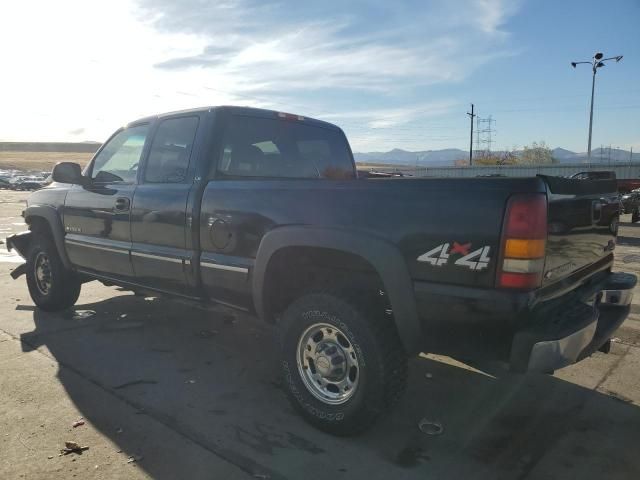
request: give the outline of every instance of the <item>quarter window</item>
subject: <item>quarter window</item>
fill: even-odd
[[[308,124],[303,122],[236,115],[231,118],[224,136],[222,157],[217,168],[222,177],[307,178],[321,178],[340,179],[353,178],[354,172],[351,154],[344,135],[338,130]]]

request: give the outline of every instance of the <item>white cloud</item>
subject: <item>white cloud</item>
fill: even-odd
[[[102,140],[120,124],[153,113],[208,104],[240,104],[294,110],[304,114],[355,122],[373,130],[390,129],[416,119],[437,116],[451,110],[453,103],[447,100],[435,102],[414,101],[414,91],[434,84],[463,81],[477,68],[499,56],[509,54],[501,34],[505,22],[514,11],[511,3],[494,0],[466,0],[459,2],[432,0],[423,8],[385,1],[347,3],[330,0],[326,4],[275,3],[265,4],[243,0],[212,2],[208,0],[115,0],[103,2],[37,0],[33,2],[5,2],[0,8],[0,15],[5,21],[0,32],[0,44],[10,46],[4,54],[3,67],[14,75],[4,75],[0,95],[4,115],[0,116],[0,140]],[[376,132],[374,143],[386,140]]]

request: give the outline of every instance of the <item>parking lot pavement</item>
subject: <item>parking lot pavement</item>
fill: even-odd
[[[494,364],[484,373],[446,358],[424,355],[411,361],[409,387],[399,407],[367,433],[354,438],[335,438],[319,432],[302,422],[286,401],[276,370],[275,330],[251,317],[152,297],[140,297],[93,282],[84,286],[77,307],[63,314],[48,314],[32,307],[23,277],[15,282],[7,274],[17,264],[0,261],[0,371],[0,478],[190,478],[217,478],[326,479],[328,475],[339,478],[395,479],[456,478],[597,478],[618,479],[640,478],[640,459],[637,454],[640,430],[640,297],[637,293],[631,317],[617,333],[610,355],[599,353],[554,375],[512,375]],[[622,226],[616,269],[640,272],[637,226]],[[91,447],[81,455],[57,456],[67,439]],[[442,435],[428,436],[416,427],[422,418],[442,423]],[[13,218],[21,208],[18,196],[0,205],[0,218]],[[70,424],[82,416],[87,424],[73,429]]]

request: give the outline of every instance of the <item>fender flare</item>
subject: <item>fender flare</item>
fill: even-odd
[[[45,205],[34,205],[27,207],[24,213],[25,222],[29,224],[37,217],[43,218],[48,224],[52,233],[53,239],[60,258],[65,268],[72,269],[72,265],[67,255],[64,243],[64,227],[58,210],[51,206]]]
[[[261,319],[266,319],[264,295],[264,281],[271,258],[277,251],[287,247],[307,247],[328,248],[360,256],[372,265],[381,278],[391,306],[397,330],[407,353],[416,353],[420,351],[422,335],[421,325],[418,317],[412,281],[404,258],[399,250],[392,244],[382,239],[359,233],[340,229],[303,226],[289,226],[275,229],[265,235],[261,242],[257,253],[252,276],[252,292],[255,310]]]

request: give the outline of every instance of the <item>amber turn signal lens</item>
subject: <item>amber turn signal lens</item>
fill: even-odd
[[[545,240],[506,239],[506,241],[504,254],[505,258],[530,259],[545,257]]]

